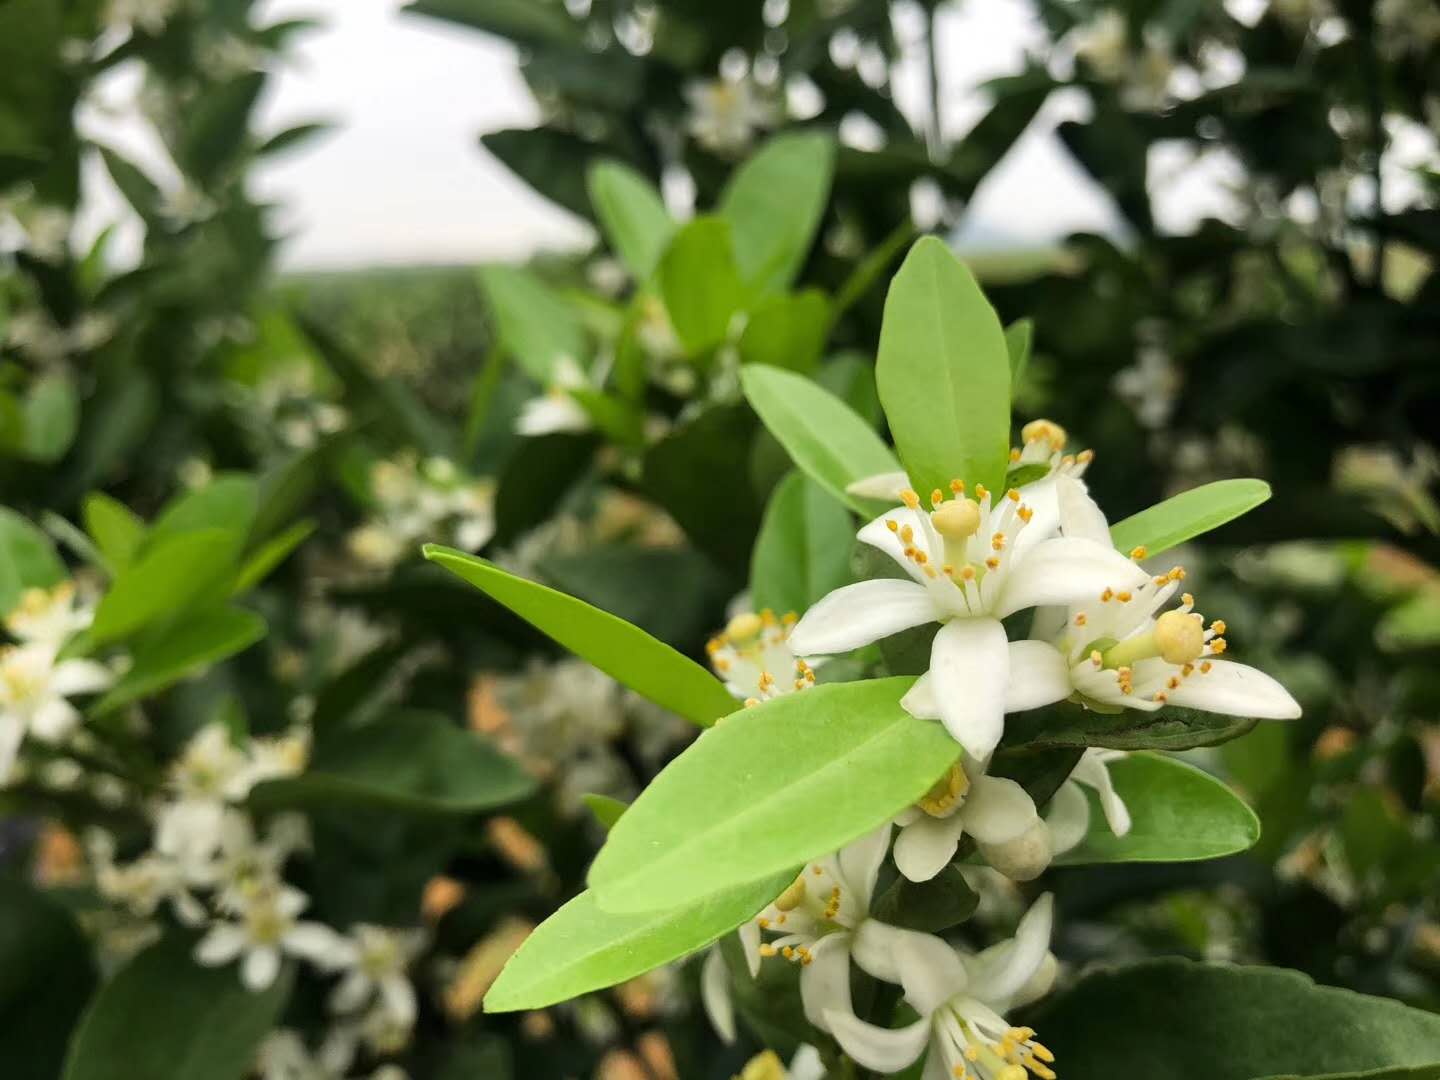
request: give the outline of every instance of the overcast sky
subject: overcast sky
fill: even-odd
[[[401,0],[266,0],[261,16],[319,15],[327,25],[306,35],[258,113],[262,132],[321,117],[337,121],[338,129],[264,167],[255,180],[261,193],[286,205],[284,264],[293,267],[340,267],[389,263],[470,262],[585,244],[590,232],[582,222],[533,193],[479,147],[479,132],[536,123],[539,115],[519,73],[514,49],[478,32],[400,13]],[[979,191],[969,213],[983,235],[1006,234],[1040,242],[1080,228],[1108,228],[1116,218],[1103,193],[1082,177],[1051,133],[1055,122],[1084,104],[1057,95],[1036,124]],[[982,111],[985,103],[970,89],[987,78],[1019,70],[1027,47],[1044,40],[1025,0],[988,0],[947,6],[941,25],[946,126],[960,135]],[[120,76],[105,96],[120,119],[97,118],[91,124],[145,161],[155,157],[137,126],[122,119],[137,80]],[[923,110],[925,71],[918,62],[905,65],[897,77],[896,98],[913,115]],[[114,218],[121,208],[102,177],[93,177],[89,228]],[[1189,215],[1211,200],[1212,179],[1190,177],[1171,200]]]

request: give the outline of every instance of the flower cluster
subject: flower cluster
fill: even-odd
[[[494,534],[494,485],[489,481],[466,477],[448,458],[432,457],[422,460],[413,455],[403,455],[392,460],[376,462],[370,473],[370,493],[377,509],[373,519],[351,532],[348,543],[352,555],[364,564],[379,568],[390,568],[417,549],[421,540],[441,538],[467,551],[478,551]]]

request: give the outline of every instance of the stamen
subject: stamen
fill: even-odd
[[[1143,545],[1138,545],[1131,550],[1129,557],[1133,560],[1138,561],[1147,558],[1147,548]]]
[[[901,492],[901,498],[903,503],[909,508],[913,510],[918,509],[919,505],[919,497],[917,493],[911,489],[908,488]]]

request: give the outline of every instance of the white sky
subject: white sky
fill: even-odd
[[[286,244],[281,261],[288,267],[339,267],[393,263],[468,262],[585,245],[590,234],[585,224],[532,192],[480,148],[479,132],[536,123],[539,115],[518,72],[515,50],[487,35],[400,13],[401,0],[267,0],[260,14],[267,19],[309,13],[326,19],[325,28],[308,33],[258,112],[262,132],[321,117],[337,120],[340,128],[258,170],[258,192],[285,205]],[[978,235],[1006,234],[1040,243],[1078,229],[1111,229],[1117,220],[1105,196],[1079,172],[1050,132],[1057,121],[1084,108],[1084,102],[1056,94],[1038,122],[979,190],[969,213]],[[959,135],[983,112],[984,102],[970,89],[983,80],[1020,70],[1026,49],[1045,40],[1028,4],[1021,0],[987,0],[945,8],[941,24],[946,128]],[[92,128],[148,164],[156,159],[137,125],[124,117],[138,80],[121,73],[105,91],[112,115],[91,117]],[[1170,201],[1184,218],[1214,204],[1214,176],[1192,168]],[[103,175],[94,175],[82,231],[93,231],[124,212]],[[911,116],[924,114],[925,72],[918,60],[904,64],[896,79],[897,101]],[[133,251],[138,237],[132,229],[119,247]],[[899,30],[908,35],[912,20],[900,19]]]

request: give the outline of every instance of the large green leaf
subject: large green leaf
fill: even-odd
[[[762,290],[783,290],[794,280],[807,256],[827,204],[834,167],[835,148],[831,136],[819,133],[785,134],[772,139],[733,174],[717,208],[733,228],[735,259],[744,281]]]
[[[1316,985],[1299,973],[1273,969],[1209,966],[1170,958],[1091,975],[1025,1017],[1056,1055],[1056,1071],[1069,1080],[1112,1080],[1116,1077],[1143,1077],[1147,1080],[1254,1080],[1261,1077],[1309,1077],[1440,1064],[1440,1017],[1389,1000]]]
[[[1006,340],[999,319],[970,272],[938,238],[924,237],[915,244],[891,284],[885,305],[876,372],[879,392],[899,456],[917,490],[946,489],[952,479],[961,479],[973,488],[979,482],[997,492],[1003,488],[1009,453],[1011,367]]]
[[[869,425],[838,397],[801,375],[762,365],[746,365],[740,372],[745,395],[769,431],[782,444],[797,467],[841,501],[863,515],[871,516],[882,509],[879,504],[847,494],[845,489],[850,483],[879,474],[899,471],[900,465],[891,451]]]
[[[654,270],[675,228],[675,224],[666,209],[660,196],[648,179],[628,166],[607,160],[592,167],[588,175],[588,187],[597,217],[611,245],[637,280],[643,283]]]
[[[130,561],[144,540],[146,526],[142,519],[121,502],[101,492],[93,492],[85,498],[82,511],[85,528],[108,563],[113,574]]]
[[[757,363],[811,374],[819,364],[830,322],[830,307],[825,295],[817,289],[807,289],[797,293],[770,296],[755,306],[749,316],[739,342],[742,363]]]
[[[598,907],[593,891],[582,892],[543,923],[510,959],[484,999],[487,1012],[500,1012],[540,1008],[630,979],[706,946],[759,912],[788,886],[796,874],[792,870],[712,895],[680,907],[638,914],[612,914]]]
[[[0,879],[0,1043],[4,1049],[4,1074],[7,1080],[52,1080],[59,1072],[72,1029],[93,989],[95,974],[90,946],[66,910],[50,898],[15,879]]]
[[[880,825],[922,796],[959,755],[959,747],[940,725],[912,718],[898,703],[912,679],[894,678],[819,686],[737,711],[695,742],[659,774],[618,821],[589,872],[589,883],[606,910],[632,912],[679,906],[830,853]]]
[[[265,808],[352,806],[427,813],[472,813],[515,802],[534,792],[535,780],[480,735],[462,730],[440,715],[416,712],[390,715],[320,743],[306,771],[297,777],[272,781],[257,788],[251,802]]]
[[[1118,714],[1101,713],[1066,703],[1049,708],[1032,710],[1007,717],[1004,743],[1008,747],[1023,747],[1040,750],[1095,747],[1125,750],[1154,750],[1177,751],[1222,744],[1250,731],[1258,722],[1254,719],[1200,711],[1171,705],[1154,712],[1125,710]]]
[[[192,673],[244,650],[262,638],[266,631],[265,620],[255,613],[237,607],[225,607],[190,615],[136,650],[131,667],[94,707],[94,713],[105,713],[163,689]]]
[[[716,678],[699,665],[626,621],[560,592],[508,573],[483,559],[437,545],[425,545],[425,557],[472,584],[558,642],[646,698],[705,727],[736,708],[734,700]]]
[[[1223,782],[1184,762],[1144,752],[1108,764],[1113,784],[1129,811],[1133,823],[1126,837],[1117,837],[1109,830],[1093,790],[1082,788],[1091,803],[1091,829],[1082,844],[1056,860],[1063,864],[1126,862],[1178,862],[1218,858],[1249,849],[1260,839],[1260,822],[1252,810]]]
[[[38,528],[22,516],[4,507],[0,507],[0,617],[12,611],[26,589],[34,587],[49,588],[67,577],[66,569],[49,538]]]
[[[1239,517],[1267,500],[1271,493],[1269,484],[1257,479],[1232,479],[1213,482],[1181,493],[1112,525],[1111,536],[1117,549],[1127,552],[1138,546],[1145,546],[1149,555],[1155,555]]]
[[[177,614],[198,598],[221,585],[232,572],[243,538],[222,529],[201,529],[173,535],[147,544],[145,553],[117,574],[110,589],[99,604],[89,634],[96,644],[117,640],[156,621]]]
[[[80,404],[76,386],[69,375],[61,373],[41,376],[33,383],[24,401],[24,452],[29,459],[52,464],[62,458],[74,441],[79,422]]]
[[[689,353],[702,353],[724,342],[734,317],[744,304],[747,295],[737,269],[730,228],[726,221],[711,216],[692,220],[676,233],[661,258],[659,270],[660,291],[676,334]]]
[[[150,527],[141,550],[142,557],[170,538],[198,530],[222,530],[243,539],[248,536],[259,508],[259,485],[254,477],[243,474],[223,474],[202,487],[177,497],[166,506]]]
[[[1010,364],[1012,396],[1018,394],[1031,356],[1033,344],[1033,321],[1027,318],[1018,320],[1004,329]]]
[[[243,986],[234,965],[210,969],[196,963],[192,955],[194,940],[189,934],[171,934],[136,957],[101,989],[90,1005],[72,1042],[63,1080],[239,1080],[250,1073],[258,1044],[275,1024],[290,991],[291,974],[284,972],[268,990],[254,994]]]
[[[542,384],[550,383],[556,365],[564,356],[583,364],[589,355],[588,342],[579,316],[568,303],[531,272],[518,267],[491,265],[479,269],[479,281],[496,324],[498,341],[525,371]]]
[[[850,579],[849,559],[855,531],[850,513],[827,492],[801,473],[792,472],[776,487],[769,502],[751,558],[751,600],[757,609],[803,613],[809,606]]]

